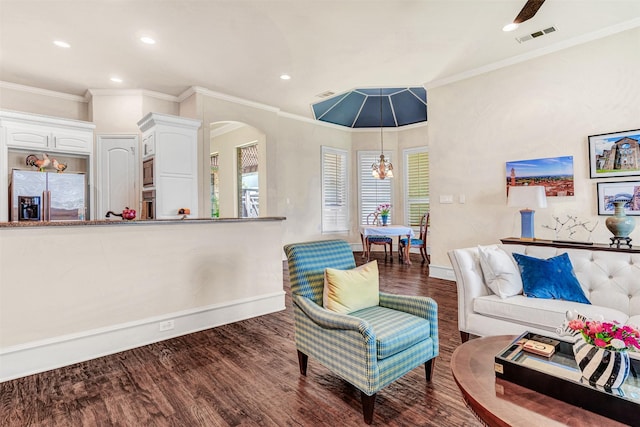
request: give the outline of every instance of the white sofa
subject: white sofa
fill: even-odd
[[[512,244],[500,244],[487,247],[500,247],[508,253],[518,253],[538,258],[548,258],[567,252],[579,282],[591,305],[552,299],[528,298],[521,294],[502,299],[491,291],[485,282],[479,258],[479,248],[475,247],[451,250],[448,254],[456,277],[458,296],[458,326],[463,342],[469,339],[469,335],[481,336],[511,334],[520,334],[526,331],[539,333],[558,338],[557,329],[562,326],[568,310],[574,310],[590,318],[602,317],[606,320],[640,326],[640,252],[563,248],[549,245],[539,246]]]

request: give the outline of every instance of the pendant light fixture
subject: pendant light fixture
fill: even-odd
[[[393,178],[393,165],[389,161],[385,159],[384,153],[383,142],[383,119],[382,96],[382,88],[380,88],[380,130],[381,148],[381,152],[379,161],[372,164],[372,176],[378,179]]]

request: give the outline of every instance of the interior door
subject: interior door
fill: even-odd
[[[121,213],[126,206],[139,212],[139,165],[138,135],[97,135],[98,159],[98,176],[97,189],[98,211],[95,219],[105,219],[107,212]],[[120,217],[111,216],[110,219],[120,220]]]

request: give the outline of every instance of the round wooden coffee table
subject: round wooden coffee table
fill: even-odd
[[[473,339],[456,348],[451,358],[451,368],[454,378],[471,410],[484,422],[489,426],[599,426],[623,426],[625,425],[597,414],[501,379],[495,377],[494,368],[494,356],[514,340],[516,336],[495,336]]]

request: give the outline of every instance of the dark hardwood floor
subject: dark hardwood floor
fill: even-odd
[[[0,383],[0,426],[331,426],[363,426],[360,392],[310,359],[307,377],[299,375],[294,339],[291,299],[287,295],[285,311],[200,332],[20,379]],[[431,296],[439,303],[440,356],[437,360],[432,383],[425,383],[423,367],[416,369],[378,393],[375,406],[374,425],[406,426],[481,426],[465,405],[451,374],[449,364],[452,352],[460,343],[457,327],[456,287],[454,283],[428,278],[428,266],[421,264],[420,255],[412,255],[413,266],[405,266],[396,260],[384,262],[384,255],[376,253],[373,257],[379,261],[381,289],[388,292]],[[289,292],[288,274],[285,262],[284,271],[284,289]],[[355,253],[358,263],[363,263],[360,254]]]

